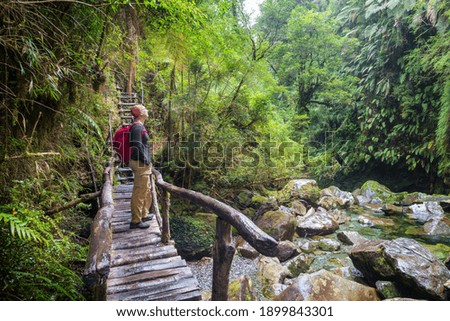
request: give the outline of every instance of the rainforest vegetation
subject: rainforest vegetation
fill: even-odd
[[[311,177],[322,183],[352,188],[371,177],[394,189],[449,194],[450,183],[450,1],[444,0],[264,0],[256,18],[244,10],[244,0],[6,0],[0,2],[0,299],[10,300],[90,300],[80,280],[86,257],[90,222],[98,207],[95,199],[61,211],[54,210],[100,189],[103,169],[112,152],[108,140],[119,125],[117,99],[119,91],[133,91],[141,95],[151,114],[147,123],[155,146],[154,162],[163,172],[168,181],[226,200],[242,188],[273,188],[278,181],[300,177]]]

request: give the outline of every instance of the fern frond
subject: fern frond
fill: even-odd
[[[442,96],[441,97],[441,105],[436,133],[436,137],[438,150],[444,158],[449,155],[450,151],[450,80],[448,80],[445,85],[445,88]]]
[[[73,301],[83,299],[78,293],[72,293],[66,289],[57,282],[43,275],[39,275],[27,272],[15,272],[16,275],[20,277],[35,281],[36,282],[24,282],[23,284],[32,288],[45,286],[52,288],[55,291],[63,295],[68,299]],[[57,274],[54,279],[57,280]]]
[[[43,238],[41,236],[36,230],[32,229],[27,226],[27,222],[22,220],[13,214],[9,213],[0,213],[0,221],[10,225],[9,226],[10,232],[13,237],[17,237],[22,240],[26,240],[38,242],[43,242]]]
[[[80,114],[82,118],[86,123],[87,125],[93,128],[95,132],[102,141],[104,140],[101,128],[100,127],[91,116],[81,110],[77,109],[77,110]]]

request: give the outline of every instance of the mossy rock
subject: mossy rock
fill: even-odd
[[[228,299],[230,301],[256,301],[256,297],[254,293],[251,279],[247,276],[242,276],[239,278],[234,280],[229,284]]]
[[[438,244],[422,244],[427,248],[439,259],[444,262],[447,258],[450,258],[449,256],[450,250],[450,246],[440,243],[436,243]],[[445,265],[448,267],[450,266],[450,263],[447,264],[449,265]]]
[[[246,190],[244,190],[237,195],[237,202],[239,207],[241,208],[245,208],[250,207],[252,203],[252,199],[254,195],[254,193],[250,191]]]
[[[398,193],[393,192],[387,187],[375,181],[368,180],[361,187],[361,188],[355,191],[354,194],[360,203],[374,203],[381,202],[385,204],[393,204],[402,203],[404,198],[408,193],[404,192]]]
[[[252,208],[246,208],[241,211],[242,215],[243,214],[250,219],[253,219],[256,213],[256,210]]]
[[[274,200],[264,196],[260,195],[254,195],[252,198],[252,206],[256,208],[258,208],[263,205],[267,203],[274,202]]]
[[[196,217],[188,216],[175,216],[171,218],[170,225],[171,235],[175,242],[175,245],[180,255],[184,258],[190,260],[199,259],[205,256],[211,256],[213,247],[215,240],[215,230],[210,219],[209,215],[213,217],[216,215],[209,214],[208,215],[197,214]]]
[[[289,181],[283,189],[277,193],[276,192],[276,197],[282,202],[288,202],[292,200],[298,199],[302,199],[306,200],[310,202],[317,203],[320,198],[320,189],[318,186],[316,181],[311,179],[298,179]]]
[[[265,232],[277,240],[281,241],[286,240],[292,241],[295,232],[296,222],[295,216],[285,212],[281,211],[268,211],[261,217],[256,221],[256,225],[262,229]]]
[[[303,254],[301,254],[289,260],[286,264],[287,267],[291,273],[293,277],[296,277],[302,273],[306,273],[309,269],[311,265],[311,264],[314,259],[307,256]]]
[[[399,297],[401,296],[400,291],[399,291],[394,283],[390,281],[377,281],[375,284],[376,288],[378,292],[382,297],[384,299],[390,299],[394,298]]]

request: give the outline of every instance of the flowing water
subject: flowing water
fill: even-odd
[[[340,226],[340,230],[346,230],[355,231],[369,239],[393,239],[403,237],[413,239],[430,249],[430,251],[440,259],[445,260],[450,254],[450,237],[447,235],[428,235],[424,230],[423,225],[405,215],[401,215],[387,216],[382,213],[373,212],[369,214],[370,216],[387,224],[378,224],[370,225],[362,223],[358,219],[361,215],[353,212],[346,213],[353,219],[349,222]],[[447,212],[442,220],[450,226],[450,214]]]

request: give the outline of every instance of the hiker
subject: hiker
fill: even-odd
[[[145,106],[139,104],[131,107],[131,112],[134,118],[134,123],[130,130],[129,134],[131,155],[130,156],[129,165],[133,172],[134,176],[134,183],[131,200],[131,209],[132,219],[130,225],[130,229],[139,228],[149,228],[150,224],[148,223],[154,215],[149,213],[152,202],[152,197],[150,179],[152,168],[150,156],[150,152],[149,135],[144,126],[144,122],[148,117],[148,112]]]

